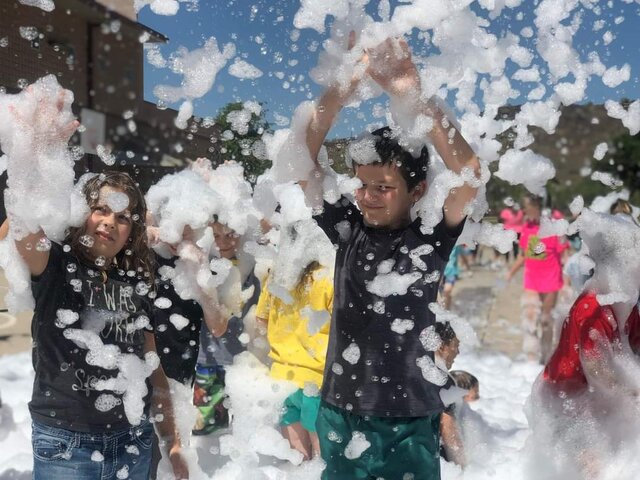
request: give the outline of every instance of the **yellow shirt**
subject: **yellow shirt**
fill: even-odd
[[[257,305],[256,316],[267,321],[267,336],[270,346],[269,356],[274,360],[270,372],[272,377],[293,382],[300,388],[304,388],[306,382],[310,382],[320,387],[322,383],[328,339],[331,312],[333,304],[333,279],[323,270],[318,269],[309,274],[305,283],[289,292],[293,300],[290,304],[285,303],[279,298],[269,293],[267,281],[262,291]],[[316,333],[310,334],[308,328],[309,316],[328,319]]]

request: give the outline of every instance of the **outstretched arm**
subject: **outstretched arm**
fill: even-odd
[[[339,113],[357,87],[361,79],[354,77],[349,85],[345,88],[337,85],[328,88],[318,100],[316,104],[313,116],[307,128],[306,142],[311,157],[317,165],[317,156],[327,135]],[[355,43],[355,32],[351,31],[349,38],[349,42],[348,49],[352,49]],[[364,55],[360,61],[365,64],[368,60],[368,56]]]
[[[513,277],[524,264],[525,260],[525,257],[523,252],[521,251],[507,274],[506,279],[508,281],[510,281]]]
[[[445,412],[441,417],[440,427],[443,446],[447,454],[449,460],[463,467],[466,466],[466,460],[462,441],[455,416]]]
[[[455,126],[437,102],[432,99],[425,101],[421,100],[421,86],[417,69],[411,57],[411,53],[407,43],[400,39],[388,39],[370,52],[368,73],[390,96],[406,114],[416,118],[423,115],[432,119],[430,129],[424,132],[425,139],[429,139],[449,170],[461,175],[466,170],[477,179],[480,175],[480,163],[474,152]],[[452,227],[457,226],[466,217],[465,206],[476,197],[477,187],[465,182],[464,185],[451,191],[444,205],[444,217],[446,225]]]
[[[36,248],[37,242],[45,236],[41,230],[33,234],[30,234],[20,239],[15,241],[16,248],[25,262],[32,276],[40,276],[44,271],[48,262],[49,256],[49,250],[40,251]],[[4,240],[9,235],[10,227],[10,222],[7,218],[0,227],[0,240]]]
[[[30,142],[25,159],[30,160],[37,157],[39,152],[66,145],[80,124],[77,120],[71,119],[64,114],[65,108],[65,98],[69,92],[61,89],[55,97],[36,92],[33,85],[26,88],[25,94],[37,99],[37,107],[33,109],[25,108],[21,109],[13,105],[9,105],[10,120],[22,128],[25,133],[24,138]],[[32,275],[37,276],[44,272],[49,258],[49,250],[37,249],[37,244],[45,235],[41,229],[34,233],[30,233],[15,240],[16,247]],[[8,217],[2,227],[2,235],[6,236],[11,233],[11,222],[15,228],[20,223],[20,219],[12,218],[12,212],[9,208]],[[25,198],[20,198],[21,202],[29,200]],[[30,179],[25,180],[29,183],[34,181]]]

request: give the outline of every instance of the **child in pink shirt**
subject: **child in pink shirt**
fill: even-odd
[[[556,236],[540,239],[538,235],[540,224],[542,202],[539,197],[526,196],[523,203],[523,209],[525,216],[525,222],[521,229],[520,242],[521,251],[516,261],[507,275],[507,281],[524,265],[524,289],[522,301],[523,349],[529,360],[538,360],[545,364],[553,349],[553,332],[552,311],[556,304],[558,292],[563,286],[561,253],[568,248],[568,244]]]

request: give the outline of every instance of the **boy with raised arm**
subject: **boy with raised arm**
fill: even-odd
[[[324,211],[314,218],[337,247],[334,304],[320,410],[317,425],[322,457],[327,464],[323,479],[386,478],[439,479],[439,417],[445,407],[439,393],[449,378],[434,365],[433,324],[436,320],[428,305],[437,300],[438,272],[442,270],[464,225],[465,207],[476,196],[476,188],[467,183],[450,192],[444,204],[444,218],[429,234],[422,231],[420,218],[411,220],[410,209],[425,194],[429,151],[423,146],[416,158],[399,144],[390,128],[374,131],[375,152],[369,162],[354,163],[354,172],[363,184],[355,193],[356,206],[344,198],[332,205],[325,202]],[[407,45],[403,40],[389,39],[364,56],[368,73],[410,117],[428,116],[434,121],[424,132],[424,142],[431,142],[450,170],[471,179],[479,177],[479,161],[470,147],[433,101],[420,101],[420,80]],[[307,130],[307,144],[312,158],[316,160],[326,134],[356,85],[355,79],[347,92],[337,87],[328,89],[317,103],[315,112]]]

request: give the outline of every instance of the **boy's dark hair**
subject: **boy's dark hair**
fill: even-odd
[[[429,154],[426,146],[422,147],[420,155],[416,158],[408,151],[399,144],[390,127],[386,126],[372,132],[372,135],[376,137],[375,149],[381,160],[381,165],[395,165],[399,170],[407,185],[408,190],[410,191],[423,180],[426,180],[429,163]]]
[[[453,379],[456,386],[463,389],[468,390],[478,387],[479,383],[478,379],[473,375],[468,372],[461,370],[452,370],[448,373]]]
[[[449,322],[436,322],[435,327],[435,331],[441,339],[443,346],[450,344],[453,340],[458,339],[454,330],[451,326]]]

